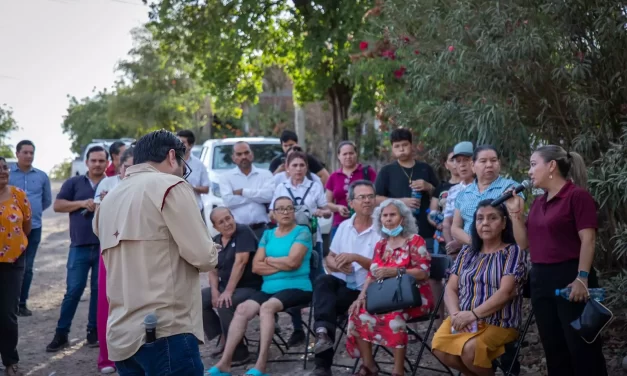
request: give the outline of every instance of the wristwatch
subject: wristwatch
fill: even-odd
[[[578,273],[578,277],[581,278],[587,279],[589,275],[589,272],[582,270],[581,269]]]

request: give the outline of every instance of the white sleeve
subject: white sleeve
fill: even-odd
[[[229,208],[235,208],[244,205],[248,203],[248,199],[242,196],[236,195],[233,194],[233,188],[229,178],[231,174],[227,172],[219,178],[219,182],[220,192],[224,205]]]
[[[94,199],[94,203],[98,204],[102,203],[101,202],[100,196],[102,192],[109,192],[112,179],[113,178],[117,178],[117,176],[113,176],[115,177],[107,177],[100,182],[97,187],[95,193]]]
[[[274,178],[268,171],[260,172],[258,183],[261,183],[261,186],[257,188],[244,188],[242,191],[242,196],[254,202],[261,204],[265,204],[271,201],[276,187]],[[268,175],[264,174],[266,172],[268,173]]]

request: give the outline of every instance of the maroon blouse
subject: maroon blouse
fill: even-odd
[[[547,264],[558,263],[579,258],[580,254],[581,244],[578,231],[589,228],[597,229],[597,207],[592,195],[584,189],[577,186],[569,180],[551,200],[547,202],[547,193],[535,199],[531,207],[527,220],[527,233],[529,244],[529,250],[532,263]]]

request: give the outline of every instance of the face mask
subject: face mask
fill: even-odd
[[[402,225],[398,225],[397,227],[391,230],[385,227],[382,227],[382,232],[387,235],[393,237],[397,236],[403,231],[403,227]]]

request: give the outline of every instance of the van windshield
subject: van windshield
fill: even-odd
[[[254,166],[261,169],[268,169],[272,160],[276,157],[282,154],[282,149],[280,144],[249,144],[254,155]],[[216,145],[214,148],[213,163],[212,170],[220,170],[231,169],[236,167],[231,158],[233,150],[233,145]]]

